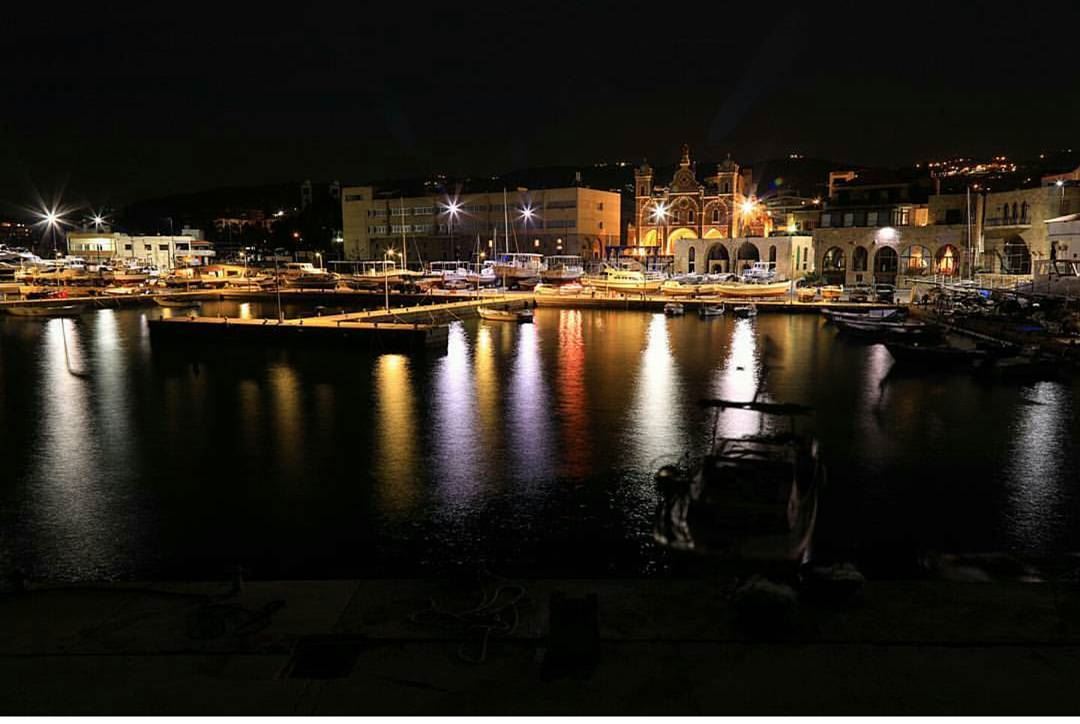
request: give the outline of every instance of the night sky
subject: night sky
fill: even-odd
[[[477,11],[467,3],[430,6],[396,3],[310,8],[303,3],[207,13],[165,3],[121,11],[92,5],[73,12],[41,2],[40,11],[8,10],[3,46],[4,98],[0,127],[0,200],[29,205],[34,188],[47,197],[63,185],[68,199],[98,205],[216,187],[302,180],[357,182],[386,176],[487,174],[526,166],[588,165],[600,160],[672,162],[685,140],[698,156],[751,162],[792,153],[865,164],[896,165],[947,154],[1006,154],[1022,157],[1073,145],[1080,122],[1075,44],[1077,14],[1070,3],[843,3],[791,6],[745,2],[708,4],[706,12],[672,4],[506,2],[502,11]]]

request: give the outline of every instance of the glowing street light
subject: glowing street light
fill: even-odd
[[[454,235],[453,225],[462,209],[462,205],[455,199],[448,198],[444,205],[448,219],[449,241],[450,246],[451,258],[453,257],[454,244],[453,233]]]
[[[755,212],[757,208],[756,202],[752,199],[745,199],[741,205],[741,209],[744,214],[751,214]]]
[[[62,226],[66,223],[61,212],[55,207],[51,208],[46,208],[39,212],[40,224],[44,225],[46,232],[52,235],[54,257],[57,256],[57,234]]]

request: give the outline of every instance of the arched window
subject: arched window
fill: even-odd
[[[1011,213],[1014,223],[1017,219],[1018,214],[1017,213],[1017,204],[1013,201]]]
[[[691,209],[688,213],[688,220],[691,224],[695,223],[695,211]]]
[[[771,245],[769,248],[768,260],[774,267],[777,259],[777,249],[775,245]]]
[[[688,251],[688,273],[692,274],[696,273],[696,250],[694,247],[690,247]]]
[[[1022,223],[1026,223],[1028,216],[1028,205],[1026,201],[1021,204],[1021,214],[1020,218]]]
[[[867,271],[868,259],[868,252],[866,248],[858,245],[854,250],[852,256],[852,269],[856,272],[863,272]]]
[[[718,224],[720,220],[720,214],[719,207],[714,207],[712,213],[712,224]]]

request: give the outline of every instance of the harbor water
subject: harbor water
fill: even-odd
[[[1053,556],[1080,548],[1080,505],[1075,474],[1080,436],[1074,379],[1008,385],[962,372],[898,372],[886,348],[845,340],[815,315],[760,314],[756,319],[682,317],[642,312],[540,308],[532,325],[470,320],[452,324],[447,355],[391,355],[362,350],[237,346],[163,348],[151,339],[148,320],[170,312],[156,308],[90,311],[75,320],[0,319],[0,572],[18,569],[31,578],[61,581],[168,578],[219,579],[239,565],[259,579],[429,575],[484,567],[509,576],[662,576],[673,564],[651,539],[655,469],[666,459],[703,451],[713,432],[713,414],[698,404],[705,397],[803,402],[817,409],[809,423],[830,472],[817,528],[821,555],[856,560],[908,560],[929,551]],[[207,302],[200,313],[274,317],[272,305]],[[719,434],[754,433],[760,424],[752,414],[738,410],[715,420]]]

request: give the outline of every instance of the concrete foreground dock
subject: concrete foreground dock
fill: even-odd
[[[0,594],[0,711],[11,714],[1076,714],[1080,708],[1074,685],[1080,669],[1080,590],[1047,583],[928,581],[874,581],[854,600],[845,604],[802,603],[786,625],[762,632],[748,629],[737,615],[730,582],[722,580],[487,580],[459,581],[403,580],[246,582],[238,592],[225,583],[111,584],[95,587],[30,587],[29,592]],[[595,659],[580,667],[550,666],[558,642],[549,625],[549,602],[556,591],[572,597],[596,594],[598,630]],[[501,611],[502,628],[491,619],[452,615],[476,608],[483,595]]]

